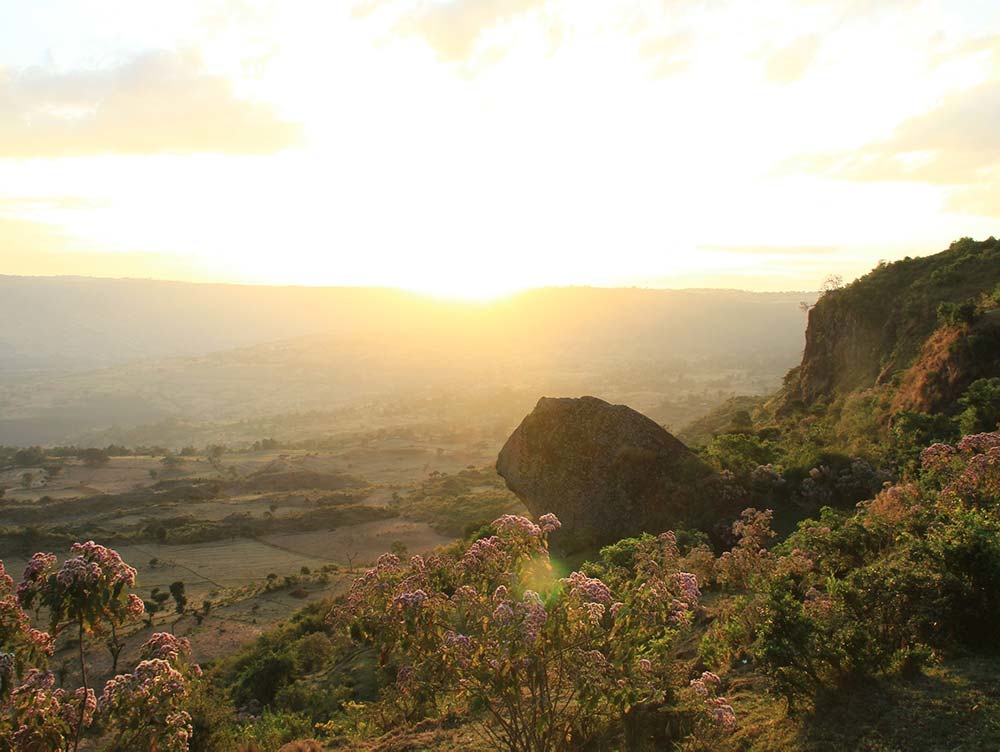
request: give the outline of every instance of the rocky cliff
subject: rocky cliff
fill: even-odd
[[[942,304],[954,306],[979,302],[994,293],[1000,281],[1000,242],[993,238],[980,242],[964,239],[956,242],[947,250],[928,257],[904,259],[890,264],[882,263],[875,270],[846,287],[826,292],[810,311],[802,364],[788,374],[783,395],[783,408],[788,409],[898,380],[928,353],[928,342],[943,323],[939,310]],[[970,322],[965,322],[965,334],[974,333]],[[953,329],[962,328],[963,322],[951,322]],[[968,352],[968,348],[956,347],[953,352]],[[958,391],[962,384],[958,383],[948,393]],[[964,368],[971,374],[977,369]],[[938,347],[935,357],[941,358]]]

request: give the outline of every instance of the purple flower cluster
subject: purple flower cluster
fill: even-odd
[[[675,533],[672,531],[666,531],[656,536],[661,548],[661,552],[665,560],[672,562],[680,556]]]
[[[455,590],[450,599],[453,603],[460,604],[473,604],[478,601],[479,595],[475,588],[469,585],[461,585]]]
[[[192,732],[190,715],[179,709],[180,703],[188,697],[189,692],[184,675],[167,660],[154,658],[140,662],[132,673],[118,675],[106,683],[100,701],[100,707],[112,726],[127,728],[133,724],[140,724],[147,727],[146,733],[155,748],[164,752],[186,752]]]
[[[690,680],[690,686],[698,696],[703,699],[711,719],[716,725],[730,732],[735,729],[736,717],[734,710],[725,697],[715,695],[721,685],[721,679],[714,673],[706,671],[698,678]]]
[[[534,644],[538,639],[547,620],[548,616],[545,606],[538,594],[531,590],[525,590],[519,605],[523,618],[521,624],[521,635],[528,644]]]
[[[515,532],[534,538],[540,537],[543,529],[523,516],[507,514],[493,521],[493,526],[500,534]],[[551,518],[555,519],[554,514]]]
[[[96,544],[93,540],[85,543],[76,543],[71,547],[70,552],[75,554],[87,561],[97,564],[110,585],[121,585],[134,588],[136,577],[136,569],[124,563],[119,554],[112,549]]]
[[[959,442],[957,446],[958,450],[965,454],[973,454],[986,453],[994,449],[1000,449],[1000,432],[990,432],[968,435],[963,437]]]
[[[586,613],[588,622],[592,625],[599,625],[607,609],[603,603],[595,602],[587,602],[583,604],[583,609]]]
[[[692,613],[690,603],[673,597],[668,604],[669,621],[675,625],[682,626],[689,624],[692,620]]]
[[[500,602],[494,610],[493,615],[494,620],[503,623],[510,622],[514,617],[514,611],[512,605],[508,602]]]
[[[501,540],[496,536],[476,540],[465,553],[461,560],[462,565],[468,568],[473,567],[479,567],[492,561],[499,560],[502,556]]]
[[[736,716],[733,708],[724,697],[716,697],[709,700],[712,721],[725,730],[730,732],[736,729]]]
[[[940,443],[935,443],[923,450],[920,455],[921,465],[923,469],[935,472],[945,470],[949,467],[951,462],[957,454],[957,450],[951,445]]]
[[[142,599],[130,592],[128,595],[126,611],[130,618],[140,618],[145,612],[145,607]]]
[[[561,528],[561,522],[554,513],[548,513],[541,516],[538,521],[542,531],[546,533],[552,532]]]
[[[383,553],[376,562],[375,570],[379,572],[394,571],[398,570],[400,565],[400,561],[399,557],[391,553]]]
[[[1000,494],[1000,431],[968,435],[962,438],[956,447],[945,444],[935,444],[921,452],[921,464],[923,469],[937,476],[939,481],[943,483],[941,494],[972,504],[993,502]]]
[[[33,555],[25,568],[21,582],[17,588],[17,599],[23,605],[29,605],[34,596],[40,589],[56,561],[55,554],[38,552]]]
[[[19,602],[19,597],[13,594],[13,580],[6,572],[0,560],[0,643],[9,648],[23,647],[29,651],[51,656],[54,640],[49,634],[32,628],[28,617]],[[24,591],[19,585],[18,594]]]
[[[63,589],[77,589],[85,591],[92,589],[97,585],[101,575],[101,568],[94,562],[88,561],[82,557],[77,557],[66,560],[56,575],[56,580]]]
[[[181,657],[188,658],[191,652],[190,643],[188,639],[164,632],[153,633],[140,650],[140,655],[145,660],[152,660],[156,659],[175,662]]]
[[[559,580],[570,588],[570,594],[585,601],[609,605],[613,603],[614,599],[608,586],[598,578],[592,578],[576,570],[569,577]]]
[[[476,648],[476,643],[472,638],[466,635],[449,630],[444,636],[444,651],[454,659],[459,668],[464,669],[470,668],[472,664],[472,658]]]
[[[701,596],[696,575],[686,572],[677,572],[673,574],[674,584],[679,588],[681,599],[691,606],[696,606]]]
[[[402,593],[396,596],[393,600],[392,604],[394,608],[400,611],[413,610],[419,609],[427,599],[427,593],[422,589],[415,590]]]
[[[13,733],[14,749],[21,750],[50,749],[55,741],[58,747],[72,739],[76,732],[77,726],[86,727],[91,724],[97,709],[97,701],[93,691],[80,688],[71,693],[61,688],[56,688],[54,674],[33,668],[27,672],[22,683],[11,691],[10,702],[13,707],[22,709],[17,730]]]

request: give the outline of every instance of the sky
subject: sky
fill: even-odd
[[[1000,4],[992,0],[708,0],[136,0],[0,0],[0,274],[62,274],[275,284],[396,286],[447,296],[482,299],[537,285],[578,285],[815,290],[830,273],[852,280],[881,261],[941,251],[955,238],[1000,235]]]

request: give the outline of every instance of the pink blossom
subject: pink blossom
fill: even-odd
[[[537,593],[527,589],[522,596],[522,602],[519,606],[523,614],[523,619],[521,625],[521,632],[524,639],[527,643],[533,643],[538,640],[542,628],[547,620],[547,612],[541,599]]]
[[[143,659],[148,660],[158,659],[173,662],[179,658],[189,656],[191,651],[189,640],[166,632],[159,632],[153,634],[140,649],[140,654]]]
[[[979,453],[986,453],[992,449],[1000,448],[1000,432],[990,432],[968,435],[963,437],[958,443],[957,448],[960,452],[968,454]]]
[[[695,574],[684,572],[677,572],[673,575],[675,583],[681,591],[681,598],[689,604],[695,606],[702,595],[698,587],[697,578]]]
[[[401,611],[408,610],[419,609],[423,603],[427,600],[427,594],[423,589],[419,589],[409,592],[405,592],[397,596],[393,600],[393,607]]]
[[[951,461],[957,455],[957,450],[951,445],[940,443],[935,443],[921,452],[920,458],[922,467],[927,470],[936,471],[947,469]]]
[[[113,585],[134,586],[136,577],[136,570],[124,563],[119,554],[113,550],[90,541],[83,543],[76,543],[70,548],[71,553],[77,554],[82,558],[97,565],[109,582]]]
[[[529,537],[536,538],[541,535],[542,529],[530,520],[522,516],[510,514],[507,514],[493,521],[492,525],[499,533],[514,532],[519,532]]]
[[[135,618],[141,617],[145,612],[145,607],[142,599],[133,593],[129,593],[128,598],[127,612],[130,617]]]
[[[568,577],[560,581],[569,586],[571,594],[584,600],[611,605],[614,600],[608,586],[598,578],[591,578],[580,572],[574,572]]]
[[[588,602],[583,604],[583,607],[587,614],[588,621],[592,624],[595,625],[599,624],[605,613],[605,607],[603,603],[595,602]]]
[[[500,539],[496,536],[489,536],[491,537],[476,540],[470,547],[463,556],[461,562],[464,566],[469,567],[479,566],[489,561],[498,559],[503,555],[500,546]]]
[[[539,519],[539,523],[543,532],[547,533],[552,532],[561,528],[561,523],[554,513],[548,513],[543,515]]]
[[[96,586],[101,576],[101,569],[96,562],[89,561],[82,557],[77,557],[66,560],[56,574],[56,580],[63,589],[89,589]]]
[[[400,563],[399,557],[391,553],[383,553],[378,559],[376,563],[375,570],[378,572],[398,570]]]

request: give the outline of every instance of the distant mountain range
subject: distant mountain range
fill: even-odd
[[[723,290],[674,290],[579,288],[540,288],[487,304],[463,303],[434,299],[403,291],[374,288],[288,288],[109,279],[0,277],[0,443],[58,442],[110,425],[131,426],[169,418],[219,420],[329,408],[376,396],[412,394],[431,388],[461,390],[491,386],[545,387],[553,383],[606,393],[669,392],[671,380],[685,390],[704,388],[708,377],[738,374],[739,390],[757,392],[772,388],[801,354],[806,319],[798,304],[815,300],[815,293],[757,293]]]

